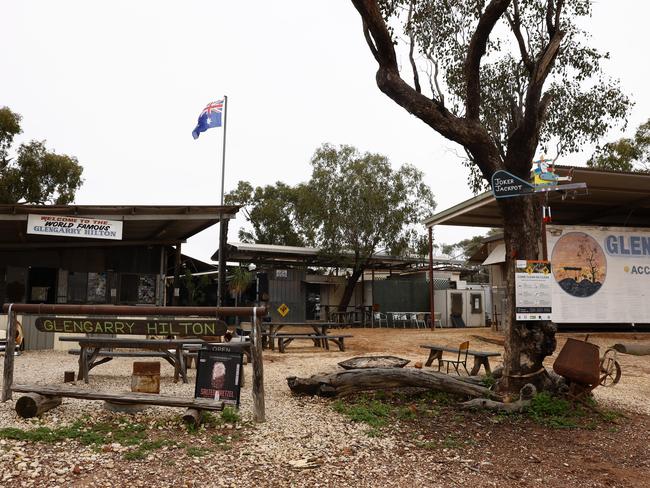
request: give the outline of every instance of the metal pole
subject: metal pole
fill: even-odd
[[[217,305],[222,307],[223,288],[225,284],[224,275],[225,277],[225,272],[224,245],[224,241],[228,241],[223,237],[224,229],[222,215],[220,215],[219,228],[218,268],[218,276]],[[223,132],[222,155],[221,189],[220,198],[220,206],[224,205],[225,164],[226,146],[227,112],[227,96],[224,95],[223,116]]]
[[[429,293],[430,303],[431,325],[431,329],[434,330],[435,328],[435,318],[434,295],[435,286],[434,288],[433,263],[433,240],[432,227],[429,227],[428,232],[429,230]]]

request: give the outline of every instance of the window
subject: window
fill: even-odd
[[[87,302],[91,303],[106,303],[106,297],[107,277],[106,273],[96,273],[90,272],[88,275]]]
[[[68,272],[68,294],[67,299],[68,303],[86,303],[87,299],[88,277],[88,273],[84,272]]]
[[[470,294],[471,306],[471,313],[474,314],[478,314],[482,313],[482,295],[478,294]]]
[[[120,278],[120,302],[125,303],[137,303],[138,297],[139,276],[131,274],[122,274]]]

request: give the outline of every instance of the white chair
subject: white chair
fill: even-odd
[[[388,318],[386,314],[379,312],[374,312],[373,315],[373,328],[376,323],[379,328],[381,328],[382,321],[384,323],[387,328],[388,326]]]

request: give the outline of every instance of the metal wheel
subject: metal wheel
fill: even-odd
[[[616,384],[619,382],[621,375],[621,369],[620,365],[616,359],[616,351],[612,349],[608,349],[601,360],[600,367],[601,372],[600,385],[608,387]]]

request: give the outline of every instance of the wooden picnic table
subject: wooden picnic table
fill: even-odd
[[[335,322],[327,322],[316,321],[312,322],[261,322],[262,327],[265,331],[265,337],[268,341],[263,340],[263,345],[268,344],[272,350],[275,350],[275,337],[279,331],[286,327],[294,328],[298,327],[307,328],[312,328],[316,336],[327,336],[329,329],[341,325]],[[327,347],[327,339],[320,342],[321,347]]]
[[[471,376],[477,375],[482,365],[488,375],[491,371],[489,361],[489,357],[497,357],[502,354],[498,352],[488,352],[484,351],[468,350],[468,354],[474,357],[474,364],[470,373]],[[459,352],[459,348],[448,347],[439,345],[428,344],[419,346],[430,350],[429,356],[425,364],[427,366],[431,366],[431,365],[435,359],[442,359],[443,352],[448,352],[458,354]]]
[[[170,363],[174,368],[174,377],[176,381],[181,377],[184,383],[188,383],[186,365],[183,350],[184,346],[192,344],[205,344],[202,339],[151,339],[77,336],[63,336],[58,339],[62,341],[76,342],[80,345],[79,356],[79,365],[78,380],[82,379],[88,384],[88,374],[91,369],[99,365],[110,361],[115,357],[160,357]],[[135,351],[113,351],[112,348],[127,349],[140,349]],[[68,352],[75,354],[76,350]]]

